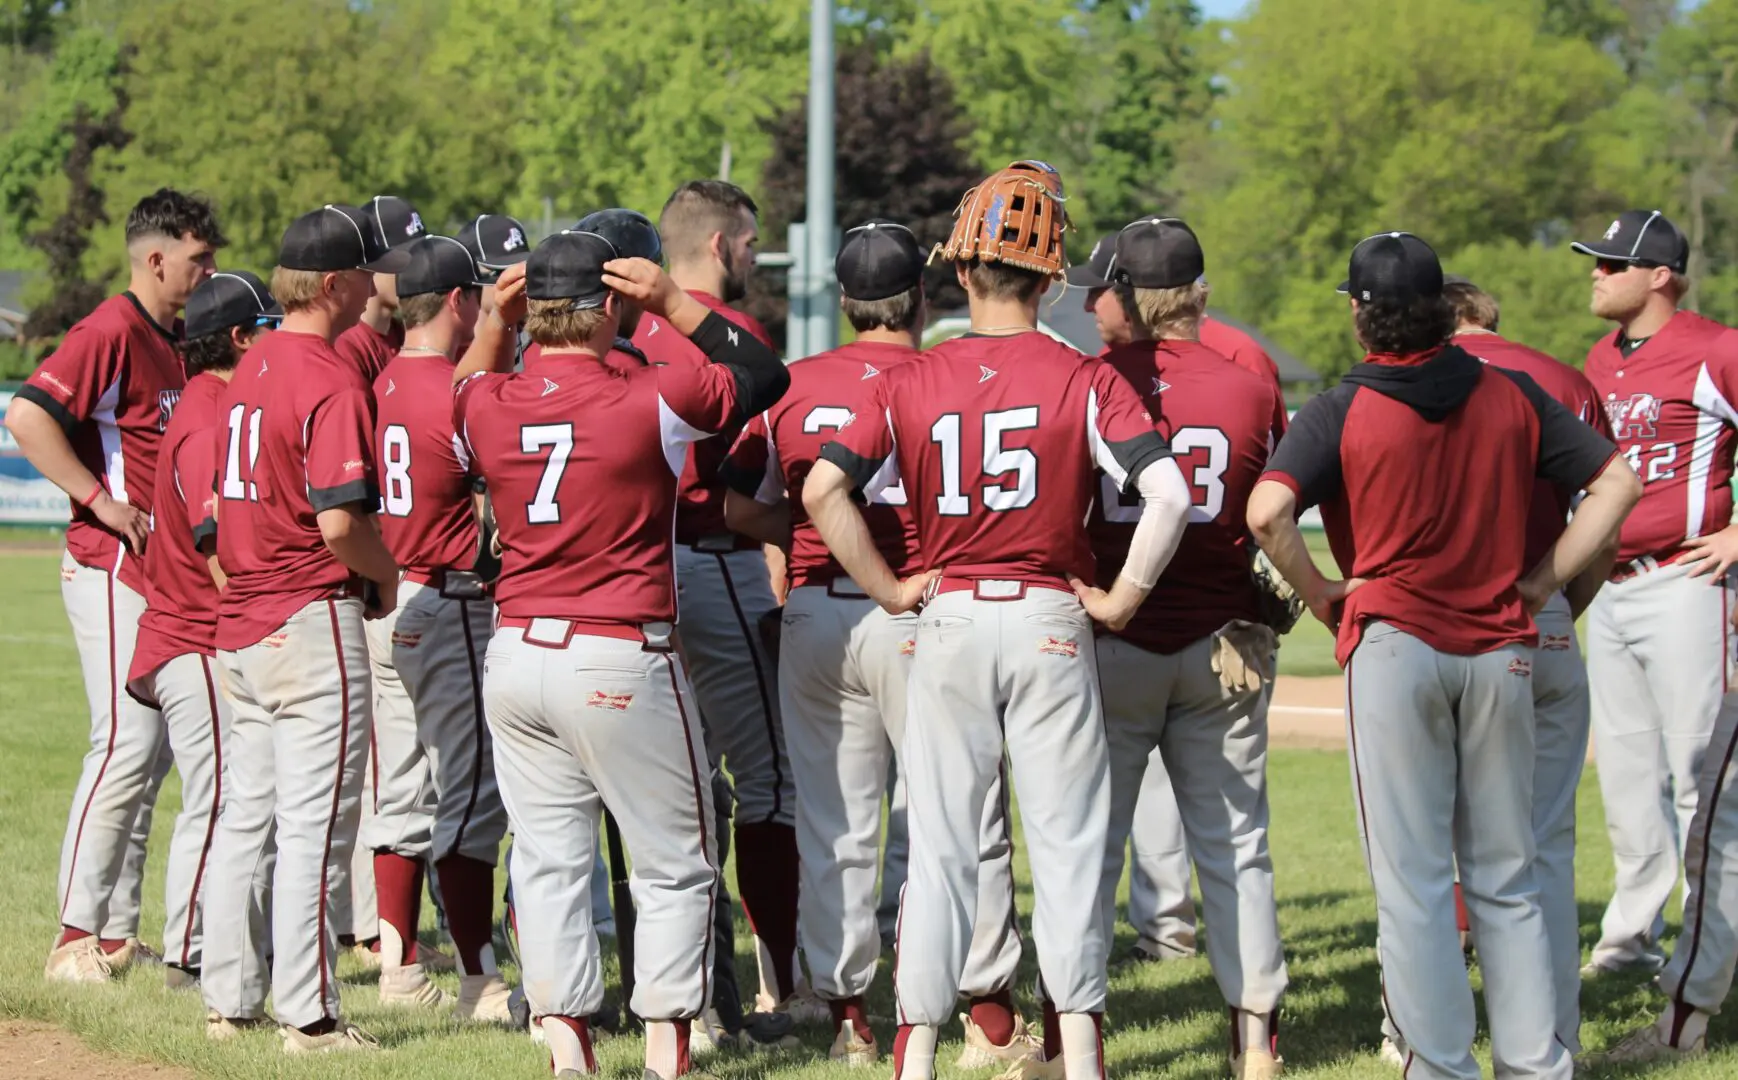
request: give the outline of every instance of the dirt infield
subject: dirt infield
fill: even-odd
[[[1345,746],[1344,705],[1344,682],[1341,676],[1312,677],[1280,676],[1277,681],[1273,700],[1269,710],[1270,745],[1297,748],[1344,750]]]
[[[61,1080],[75,1076],[83,1080],[192,1080],[192,1074],[182,1069],[137,1063],[99,1054],[87,1048],[74,1035],[50,1025],[28,1021],[0,1021],[0,1075],[10,1080]]]

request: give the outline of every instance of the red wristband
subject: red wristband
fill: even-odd
[[[106,491],[100,481],[98,482],[93,490],[84,500],[80,501],[79,505],[87,509],[89,509],[94,502],[95,498]]]

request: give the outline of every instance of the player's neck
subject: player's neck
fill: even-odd
[[[172,329],[180,305],[163,297],[159,282],[148,274],[135,273],[130,276],[128,290],[142,308],[158,325],[166,330]]]
[[[1038,296],[1025,300],[1006,298],[984,298],[969,295],[969,307],[971,330],[975,333],[993,333],[1002,334],[1037,328]]]
[[[857,333],[855,340],[859,342],[894,345],[916,348],[920,347],[916,329],[896,330],[877,327]]]
[[[1651,294],[1648,302],[1636,316],[1620,323],[1621,336],[1630,340],[1648,339],[1657,334],[1676,313],[1676,304],[1659,294]]]
[[[584,358],[600,361],[614,348],[615,338],[613,331],[609,336],[598,335],[583,343],[541,347],[539,351],[540,357],[553,357]]]
[[[1455,335],[1478,335],[1497,336],[1497,330],[1486,328],[1473,323],[1462,323],[1456,326]]]
[[[370,299],[360,321],[379,334],[383,336],[388,334],[393,318],[393,310],[389,308],[377,296]]]
[[[333,314],[329,311],[311,307],[286,313],[280,328],[283,332],[304,334],[320,337],[330,345],[338,335]]]
[[[455,360],[456,335],[451,326],[441,326],[442,319],[406,330],[402,351],[411,353],[438,354],[450,360]]]
[[[700,292],[722,300],[726,290],[726,275],[723,267],[715,263],[672,262],[669,271],[670,280],[689,293]]]

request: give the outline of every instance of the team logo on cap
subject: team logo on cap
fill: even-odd
[[[1603,234],[1602,240],[1612,240],[1621,230],[1621,220],[1614,220]]]
[[[519,228],[510,226],[508,234],[503,244],[503,251],[514,251],[527,246],[527,241]]]
[[[412,211],[405,229],[406,237],[414,237],[426,233],[426,228],[418,212]]]

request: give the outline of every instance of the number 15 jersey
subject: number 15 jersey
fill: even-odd
[[[968,336],[949,340],[878,378],[869,398],[822,453],[871,496],[887,484],[902,480],[926,567],[942,569],[949,578],[1020,580],[1065,585],[1066,574],[1091,582],[1096,574],[1084,524],[1096,491],[1095,468],[1102,468],[1119,490],[1133,490],[1140,471],[1171,453],[1137,394],[1113,368],[1035,330],[1012,337]]]

